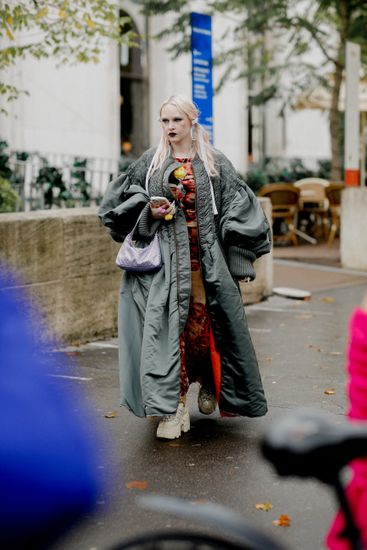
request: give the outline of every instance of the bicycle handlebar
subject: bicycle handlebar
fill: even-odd
[[[300,408],[292,411],[286,416],[271,423],[261,442],[261,449],[265,458],[272,463],[279,475],[284,476],[313,477],[325,483],[334,485],[342,468],[354,459],[367,456],[367,422],[351,422],[344,420],[340,423],[333,422],[324,412],[311,409]]]

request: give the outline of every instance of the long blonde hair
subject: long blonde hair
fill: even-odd
[[[203,162],[210,180],[210,177],[218,174],[214,162],[213,148],[210,143],[208,133],[198,121],[199,111],[195,104],[184,96],[178,95],[173,95],[162,103],[159,113],[161,114],[163,108],[167,105],[173,105],[189,118],[192,124],[192,132],[193,150]],[[147,191],[150,176],[157,170],[161,168],[165,160],[169,156],[171,149],[168,139],[162,131],[162,135],[156,151],[153,157],[148,170],[146,178],[146,185]]]

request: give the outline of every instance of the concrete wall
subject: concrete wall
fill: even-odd
[[[95,339],[101,339],[115,335],[117,330],[117,303],[121,272],[115,265],[115,259],[119,246],[109,237],[108,233],[98,220],[96,208],[53,210],[0,215],[0,261],[15,269],[21,279],[21,283],[30,298],[31,306],[41,310],[43,320],[38,332],[43,339],[49,335],[67,343],[83,342]],[[252,283],[242,284],[243,299],[248,303],[260,300],[263,296],[271,293],[272,283],[272,259],[270,254],[256,261],[257,280]],[[269,213],[269,198],[262,201]],[[4,289],[0,288],[0,292],[11,292],[10,288]]]
[[[367,270],[367,224],[366,220],[367,208],[367,187],[360,187],[356,188],[348,188],[344,190],[342,195],[341,218],[340,244],[341,260],[343,267],[362,270]]]
[[[0,215],[0,259],[16,269],[29,296],[32,305],[39,306],[46,322],[40,329],[41,338],[47,326],[52,336],[66,342],[84,341],[106,337],[116,332],[117,297],[120,277],[120,272],[112,263],[119,246],[108,237],[105,229],[100,225],[95,208],[83,208]]]

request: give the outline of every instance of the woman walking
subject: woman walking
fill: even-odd
[[[139,241],[149,241],[158,233],[164,263],[160,269],[152,273],[123,273],[119,307],[119,354],[122,403],[138,416],[162,416],[157,429],[157,438],[174,439],[191,428],[186,396],[190,382],[200,382],[198,409],[204,414],[211,414],[218,404],[222,415],[262,416],[268,411],[255,353],[248,329],[238,281],[255,279],[253,260],[270,251],[271,245],[269,224],[254,194],[240,178],[228,159],[210,145],[207,134],[198,121],[198,110],[192,102],[181,96],[172,96],[162,104],[160,111],[162,134],[158,147],[148,150],[109,186],[101,205],[99,215],[114,239],[121,242],[136,224],[134,235]]]

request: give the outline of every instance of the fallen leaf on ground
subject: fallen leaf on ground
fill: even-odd
[[[337,391],[333,388],[327,388],[324,390],[324,394],[329,395],[334,395],[336,392]]]
[[[176,442],[172,442],[168,444],[170,445],[168,446],[173,447],[183,447],[183,444]]]
[[[265,502],[263,503],[257,503],[255,506],[255,507],[257,510],[268,511],[272,509],[273,505],[269,502]]]
[[[313,344],[308,344],[308,347],[315,350],[315,351],[320,352],[322,351],[321,348],[320,348],[317,346]]]
[[[308,314],[301,314],[294,317],[297,319],[304,320],[308,320],[314,317],[312,316],[314,315]]]
[[[109,411],[111,412],[107,412],[104,416],[104,417],[109,419],[110,418],[115,418],[117,416],[117,412],[115,411]]]
[[[325,303],[331,303],[335,301],[335,298],[331,297],[322,297],[320,300]]]
[[[126,485],[127,489],[131,489],[146,490],[148,486],[148,482],[146,481],[139,481],[135,480],[137,481],[133,481],[126,483]]]
[[[278,519],[273,521],[272,523],[277,526],[282,527],[289,527],[291,523],[291,519],[288,515],[284,514],[281,514]]]

